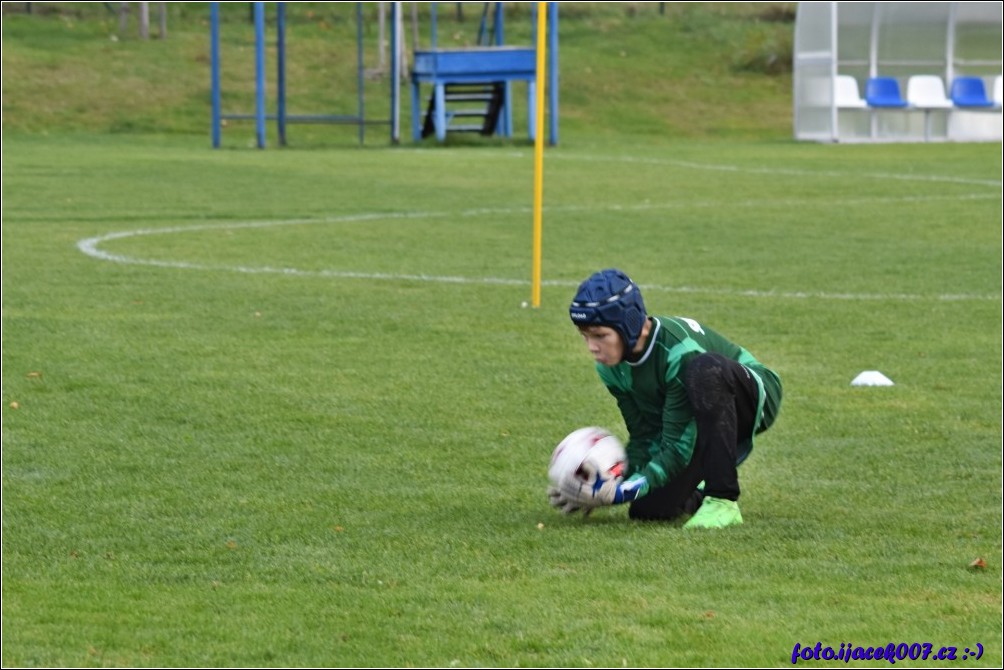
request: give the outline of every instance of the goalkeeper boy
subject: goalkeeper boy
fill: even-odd
[[[643,520],[668,520],[685,513],[694,513],[683,528],[719,528],[743,523],[737,501],[740,494],[737,467],[753,449],[753,436],[772,426],[780,408],[782,389],[779,376],[743,348],[693,319],[647,315],[638,285],[618,269],[604,269],[582,282],[570,306],[570,316],[595,360],[600,379],[615,398],[628,430],[628,471],[623,479],[600,480],[591,486],[571,474],[549,490],[550,503],[565,512],[588,511],[599,506],[629,503],[629,518]]]

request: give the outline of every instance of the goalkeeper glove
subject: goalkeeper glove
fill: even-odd
[[[577,500],[569,497],[558,488],[553,486],[548,488],[549,504],[558,509],[563,514],[569,515],[582,510],[584,516],[588,516],[591,512],[593,507]]]
[[[646,494],[649,487],[647,480],[644,476],[636,474],[626,481],[619,478],[609,478],[597,477],[593,483],[589,484],[573,474],[569,474],[560,481],[558,487],[551,487],[548,491],[550,504],[559,509],[565,514],[570,514],[580,510],[587,514],[597,507],[619,504],[630,502]]]
[[[617,479],[602,480],[599,476],[592,486],[594,499],[602,500],[601,504],[612,505],[631,502],[647,494],[649,489],[649,485],[646,477],[640,474],[636,474],[627,480]]]

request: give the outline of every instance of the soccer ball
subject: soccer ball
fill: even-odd
[[[584,482],[592,485],[600,475],[604,479],[622,479],[627,468],[627,457],[624,445],[618,438],[605,429],[591,426],[575,430],[564,438],[553,451],[548,472],[549,479],[554,486],[559,486],[564,477],[572,473]]]

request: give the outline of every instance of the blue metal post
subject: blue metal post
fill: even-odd
[[[431,42],[430,49],[434,50],[437,48],[438,40],[438,30],[437,26],[438,20],[438,3],[436,2],[431,3],[430,12]],[[415,49],[418,49],[417,45],[415,45]]]
[[[511,138],[513,130],[512,111],[512,89],[511,82],[505,81],[503,85],[503,104],[498,124],[497,133],[506,138]],[[504,25],[503,2],[495,3],[493,34],[493,41],[495,46],[502,46],[504,43]]]
[[[417,77],[412,77],[410,83],[411,120],[412,136],[412,140],[418,142],[421,138],[420,115],[421,95],[420,91],[421,87],[421,83]]]
[[[265,104],[265,12],[263,2],[254,2],[254,17],[256,41],[256,126],[257,144],[258,148],[265,148],[266,143],[265,138],[266,134],[265,119],[266,121]]]
[[[549,122],[549,144],[555,147],[558,143],[558,134],[559,84],[558,80],[559,74],[558,41],[558,2],[548,2],[548,36],[549,84],[548,88]]]
[[[219,32],[219,2],[210,2],[211,16],[211,89],[212,107],[211,130],[213,148],[219,148],[221,141],[221,100],[220,77]]]
[[[287,113],[286,98],[286,60],[285,55],[286,51],[285,44],[285,2],[278,2],[277,7],[277,123],[279,142],[280,146],[286,146],[286,117]]]
[[[437,141],[441,142],[445,140],[447,121],[445,107],[445,84],[441,82],[435,82],[433,92],[435,103],[434,120],[435,132]]]
[[[495,3],[494,22],[493,30],[494,30],[493,38],[495,47],[504,45],[503,6],[502,2]]]

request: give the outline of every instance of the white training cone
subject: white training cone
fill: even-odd
[[[890,386],[895,385],[893,381],[879,371],[871,370],[862,372],[850,382],[852,386]]]

